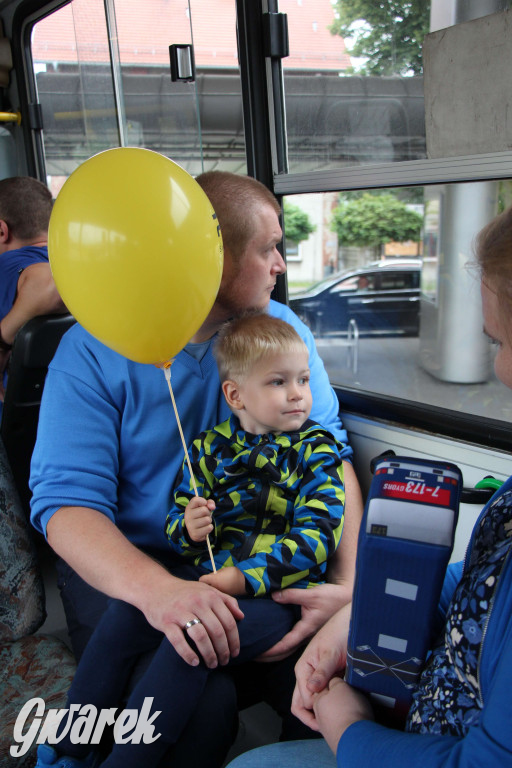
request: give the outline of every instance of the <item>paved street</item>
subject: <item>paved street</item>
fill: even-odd
[[[486,417],[512,421],[512,395],[491,372],[489,381],[482,384],[454,384],[441,381],[432,376],[419,365],[419,338],[359,338],[357,353],[357,373],[353,372],[349,349],[344,340],[333,338],[318,338],[316,346],[323,359],[333,384],[338,384],[405,398],[416,402],[437,405],[454,410],[477,414]]]

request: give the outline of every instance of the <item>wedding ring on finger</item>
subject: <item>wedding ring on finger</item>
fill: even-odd
[[[193,626],[197,624],[201,624],[202,623],[200,619],[199,618],[196,618],[189,620],[185,625],[183,629],[184,631],[188,630]]]

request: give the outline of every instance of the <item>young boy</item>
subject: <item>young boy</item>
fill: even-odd
[[[166,531],[174,552],[192,558],[195,565],[212,570],[205,537],[212,533],[218,572],[200,578],[228,594],[261,596],[289,586],[307,587],[325,580],[326,561],[333,553],[340,539],[344,500],[342,467],[336,442],[329,433],[308,419],[312,403],[309,385],[308,351],[295,330],[287,323],[262,313],[245,315],[229,323],[220,331],[215,350],[224,396],[233,414],[229,420],[204,433],[193,442],[190,454],[197,495],[186,462],[175,495],[176,508],[169,513]]]
[[[341,445],[326,431],[308,419],[312,403],[309,385],[308,350],[294,329],[288,323],[260,312],[234,320],[220,331],[215,349],[224,396],[233,413],[230,419],[196,438],[190,451],[193,478],[185,461],[175,496],[175,506],[168,515],[166,529],[172,550],[180,559],[170,570],[183,578],[200,579],[229,594],[239,596],[244,618],[239,622],[240,654],[229,663],[243,663],[260,655],[288,632],[299,617],[298,607],[279,605],[270,599],[252,600],[291,585],[307,588],[325,580],[326,562],[338,546],[343,525],[344,493]],[[93,704],[98,710],[119,706],[131,669],[142,653],[157,648],[152,661],[128,699],[127,709],[141,712],[147,698],[152,698],[153,739],[152,743],[118,742],[102,765],[106,767],[156,766],[178,738],[201,695],[209,671],[204,664],[193,667],[184,662],[164,635],[152,628],[142,613],[127,603],[113,600],[86,648],[71,688],[68,703]],[[58,743],[58,752],[49,743],[39,747],[37,768],[51,765],[57,768],[87,767],[99,764],[89,745],[73,744],[68,735]],[[182,631],[193,644],[194,634],[205,630],[193,614]],[[207,542],[209,538],[217,571],[213,572]]]

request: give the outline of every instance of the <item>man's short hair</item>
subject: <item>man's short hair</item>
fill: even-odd
[[[294,328],[289,323],[260,311],[247,313],[224,324],[219,331],[214,347],[214,353],[219,371],[221,382],[229,379],[239,381],[244,379],[254,365],[267,355],[276,353],[303,352],[309,353],[307,346]]]
[[[260,182],[251,177],[223,171],[209,171],[199,175],[196,180],[210,200],[218,218],[224,246],[230,253],[236,263],[243,254],[249,241],[257,230],[258,224],[256,209],[263,204],[270,205],[278,216],[281,211],[279,204],[272,192]]]
[[[6,222],[12,236],[20,240],[31,240],[43,234],[47,234],[53,203],[52,195],[48,188],[41,182],[31,177],[11,177],[0,180],[0,219]]]

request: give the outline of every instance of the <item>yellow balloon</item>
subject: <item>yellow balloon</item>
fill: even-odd
[[[217,219],[209,199],[194,179],[169,158],[149,150],[138,148],[116,148],[99,153],[85,162],[68,178],[57,197],[50,220],[48,249],[52,273],[63,301],[80,324],[106,345],[130,359],[144,363],[162,364],[172,358],[189,340],[204,322],[215,300],[222,276],[223,246]]]

